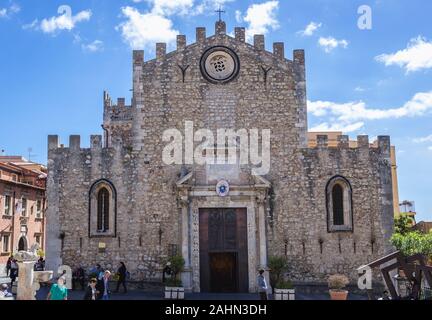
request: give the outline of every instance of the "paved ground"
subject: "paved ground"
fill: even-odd
[[[258,295],[256,294],[223,294],[192,293],[184,295],[186,300],[241,300],[248,301],[259,300]],[[110,298],[112,300],[163,300],[163,292],[158,292],[150,293],[148,292],[132,291],[125,294],[121,293],[117,294],[112,294]],[[325,294],[310,294],[312,295],[296,294],[296,300],[330,300],[329,296]],[[84,293],[83,291],[69,291],[69,300],[82,300]],[[45,299],[48,292],[48,288],[42,288],[38,293],[37,299],[41,300]],[[350,295],[349,300],[366,300],[364,296]]]
[[[186,293],[185,298],[187,300],[243,300],[248,301],[259,300],[257,294],[223,294],[193,293]],[[153,292],[131,291],[126,294],[120,293],[111,295],[111,300],[163,300],[163,292]],[[321,294],[306,294],[296,293],[296,300],[328,300],[330,299],[329,295],[325,293]],[[75,291],[69,290],[69,300],[82,300],[84,295],[84,291]],[[37,300],[45,300],[48,293],[48,288],[42,287],[37,294]],[[367,300],[367,297],[351,294],[350,293],[349,300]],[[0,283],[10,283],[10,278],[0,277]]]

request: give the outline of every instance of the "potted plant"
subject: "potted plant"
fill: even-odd
[[[165,299],[169,299],[180,300],[184,299],[184,287],[182,286],[182,282],[179,278],[179,274],[184,270],[185,262],[182,256],[172,256],[169,260],[171,271],[171,278],[166,281],[165,292]]]
[[[280,280],[276,285],[276,288],[274,288],[274,294],[275,300],[295,300],[295,290],[293,285],[291,281]]]
[[[289,281],[285,281],[284,277],[284,273],[286,272],[288,267],[286,258],[281,256],[274,256],[269,258],[268,264],[270,273],[270,284],[272,287],[275,300],[295,300],[295,290],[292,283]]]
[[[343,290],[349,283],[349,279],[344,275],[337,274],[329,277],[328,282],[329,290],[331,298],[331,300],[347,300],[348,294],[349,293],[347,290]]]

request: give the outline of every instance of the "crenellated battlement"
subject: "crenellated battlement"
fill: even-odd
[[[69,135],[69,142],[68,147],[60,143],[60,139],[58,135],[48,135],[48,151],[51,152],[61,151],[82,152],[93,152],[95,151],[100,152],[103,150],[119,149],[123,148],[121,141],[117,141],[113,143],[110,147],[105,147],[103,144],[103,139],[102,135],[90,135],[90,148],[83,148],[81,145],[81,135]]]
[[[348,135],[341,135],[317,134],[316,138],[309,133],[308,149],[335,149],[360,150],[369,150],[376,151],[382,155],[390,155],[391,144],[390,143],[390,136],[378,136],[376,141],[371,143],[368,135],[358,135],[356,140],[350,140]]]
[[[176,50],[167,53],[167,43],[155,43],[155,49],[156,55],[155,59],[144,61],[144,50],[134,50],[133,56],[134,64],[142,66],[143,64],[151,61],[160,60],[168,56],[187,49],[188,47],[200,45],[204,45],[209,40],[213,38],[220,38],[224,36],[228,37],[237,41],[240,43],[244,43],[266,54],[270,54],[274,57],[284,60],[288,60],[285,56],[284,42],[273,42],[273,52],[266,51],[265,46],[265,36],[261,34],[257,34],[253,36],[253,42],[250,44],[246,42],[246,29],[243,27],[234,27],[233,38],[231,34],[227,34],[226,23],[223,21],[217,21],[215,25],[215,34],[211,36],[207,37],[207,31],[205,27],[196,27],[196,37],[195,42],[188,45],[186,35],[181,34],[177,35],[176,44]],[[304,63],[304,51],[302,50],[295,50],[292,61]],[[296,53],[302,55],[303,55],[303,59],[296,59]]]
[[[113,105],[113,102],[108,92],[104,90],[104,99],[103,103],[104,107],[104,126],[109,126],[113,122],[118,122],[131,121],[133,117],[132,112],[132,102],[130,105],[126,105],[126,99],[122,97],[117,99],[117,103]]]

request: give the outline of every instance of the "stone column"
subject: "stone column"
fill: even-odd
[[[33,273],[35,261],[25,261],[23,262],[17,262],[19,270],[18,284],[17,291],[17,300],[35,300],[35,292],[33,288]]]
[[[266,213],[265,206],[266,200],[264,194],[259,194],[256,199],[258,208],[258,220],[259,242],[260,268],[265,270],[264,275],[266,279],[267,284],[270,290],[270,277],[267,264],[268,263],[267,254],[267,246],[266,223]]]
[[[259,239],[259,243],[260,263],[260,267],[266,269],[267,265],[267,238],[266,234],[265,207],[265,198],[262,194],[257,197],[258,213],[258,221]]]
[[[189,209],[187,201],[182,201],[181,210],[181,219],[182,223],[181,224],[182,230],[181,235],[182,233],[182,255],[185,261],[185,267],[190,267],[189,250],[189,218],[188,220],[189,214]]]
[[[46,213],[46,244],[45,248],[46,256],[46,269],[54,270],[62,264],[61,251],[60,227],[59,208],[60,201],[59,170],[61,170],[61,164],[63,166],[62,155],[58,150],[59,140],[58,136],[48,136],[48,166],[47,189],[47,199],[48,205]]]
[[[256,205],[255,198],[252,198],[249,206],[247,206],[248,243],[248,253],[249,291],[251,293],[255,293],[257,288],[256,284],[257,270],[259,250],[257,247],[257,242],[256,233],[257,229],[256,220]]]
[[[185,267],[184,271],[181,276],[183,285],[187,291],[192,291],[192,271],[189,250],[190,246],[189,245],[189,205],[188,196],[184,196],[179,199],[179,208],[181,212],[181,254],[185,261]]]

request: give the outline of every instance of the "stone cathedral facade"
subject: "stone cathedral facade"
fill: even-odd
[[[393,231],[392,181],[390,159],[390,137],[380,136],[375,145],[370,144],[367,136],[359,136],[357,148],[350,148],[348,136],[340,136],[338,147],[328,147],[326,135],[318,135],[316,147],[308,147],[305,63],[304,50],[295,50],[290,58],[285,57],[284,43],[274,43],[272,52],[266,51],[264,35],[255,35],[252,44],[245,42],[245,28],[236,28],[233,36],[227,35],[225,22],[217,21],[214,35],[207,36],[205,28],[196,28],[196,43],[188,44],[184,35],[177,36],[177,50],[168,53],[164,43],[156,43],[156,59],[145,61],[143,51],[133,51],[133,98],[129,106],[122,97],[114,104],[108,94],[104,94],[104,135],[90,137],[90,148],[82,148],[79,136],[71,136],[68,147],[61,146],[57,136],[48,136],[48,198],[47,265],[53,269],[62,264],[74,266],[79,263],[88,267],[96,263],[112,269],[120,260],[126,263],[133,279],[140,280],[160,277],[164,259],[177,254],[184,256],[186,267],[182,275],[183,285],[194,292],[255,292],[257,269],[266,267],[270,256],[285,256],[289,265],[288,276],[295,282],[324,282],[329,274],[343,273],[356,280],[356,268],[392,251],[389,239]],[[168,143],[164,138],[164,132],[174,129],[183,133],[186,141],[188,122],[194,131],[205,129],[215,132],[219,128],[238,130],[271,130],[269,171],[261,175],[253,174],[251,165],[241,163],[217,164],[167,164],[162,157]],[[237,146],[239,139],[224,145],[228,149]],[[185,148],[183,159],[187,158],[192,151]]]

